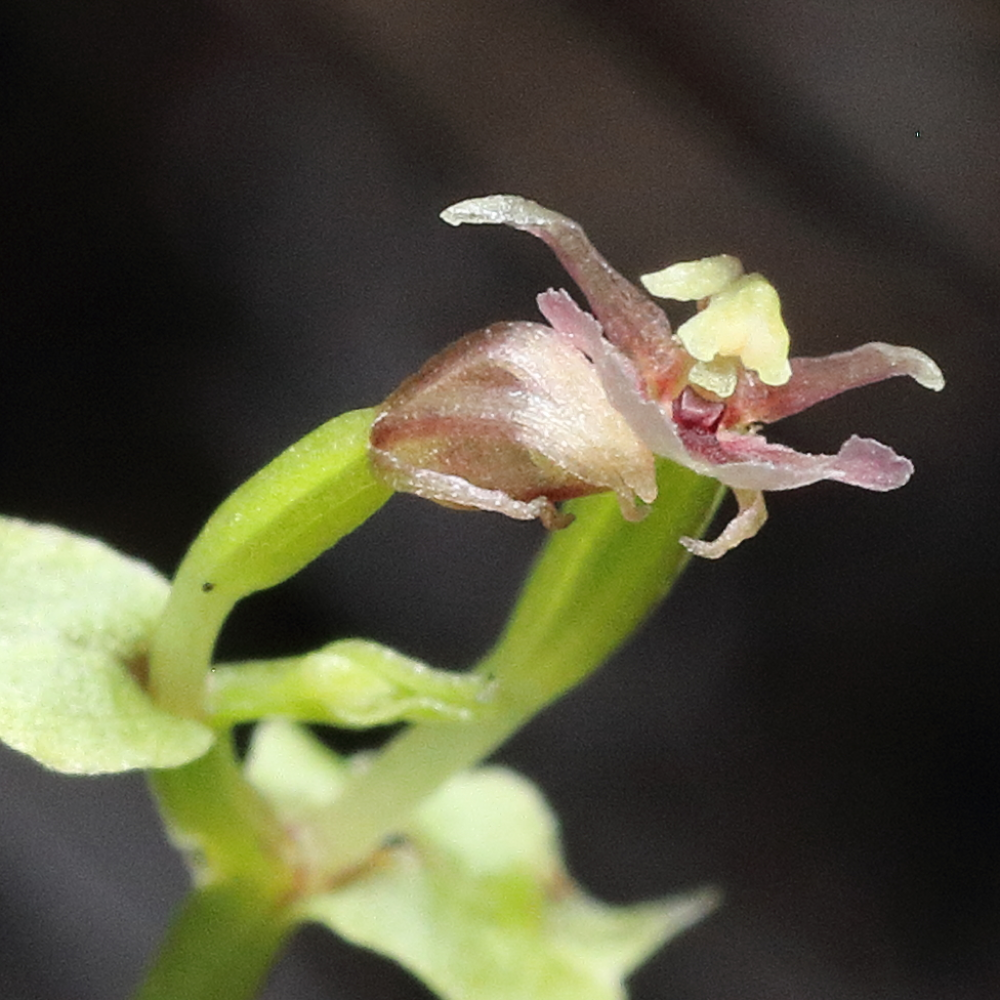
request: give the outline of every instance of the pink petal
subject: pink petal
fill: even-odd
[[[602,328],[595,318],[581,309],[565,291],[551,289],[537,297],[539,309],[557,332],[589,357],[593,363],[609,402],[620,413],[637,436],[652,452],[684,465],[690,465],[690,459],[671,417],[660,405],[645,395],[640,377],[635,367],[626,355],[604,338]]]
[[[897,376],[909,375],[923,386],[939,392],[945,385],[940,368],[926,355],[912,347],[900,347],[873,341],[850,351],[817,358],[795,358],[791,360],[792,378],[783,386],[767,386],[748,371],[741,378],[736,391],[729,401],[723,421],[724,426],[744,426],[754,423],[772,423],[846,391]]]
[[[695,440],[695,435],[682,435],[694,460],[688,464],[695,471],[712,476],[731,488],[749,490],[780,490],[793,489],[823,480],[833,480],[875,491],[886,491],[902,487],[913,473],[913,464],[885,445],[870,439],[853,436],[844,443],[836,455],[814,455],[797,452],[790,448],[768,442],[759,435],[719,431],[715,438],[703,443]]]
[[[586,354],[593,359],[596,353],[602,353],[603,328],[593,315],[580,308],[570,294],[563,289],[555,290],[551,288],[535,297],[539,310],[557,333],[572,344],[576,349]]]
[[[547,529],[565,528],[573,519],[572,515],[563,514],[548,497],[541,496],[528,501],[519,501],[503,491],[476,486],[463,477],[424,468],[414,468],[386,451],[376,451],[373,456],[376,466],[388,483],[401,490],[439,502],[446,502],[457,508],[464,507],[496,512],[518,520],[540,519]],[[459,497],[463,502],[460,506],[456,501]]]
[[[549,246],[585,295],[608,340],[626,353],[649,384],[658,390],[673,383],[690,364],[689,356],[672,340],[669,322],[661,309],[645,294],[615,270],[593,246],[580,225],[571,219],[522,197],[510,195],[495,195],[463,201],[442,212],[442,219],[454,225],[469,223],[505,224],[532,234]]]
[[[628,358],[602,336],[600,323],[579,307],[565,291],[549,290],[538,297],[539,308],[559,335],[592,359],[610,403],[623,415],[631,428],[650,450],[737,490],[759,491],[792,489],[826,479],[883,492],[904,485],[914,470],[910,462],[879,442],[854,436],[845,443],[836,455],[810,455],[768,441],[759,434],[711,429],[712,418],[721,404],[710,403],[688,389],[673,402],[673,413],[646,397],[641,388],[639,377]],[[871,349],[889,345],[866,345],[858,350],[820,359],[795,359],[807,362],[807,372],[832,361],[849,358],[858,374],[866,357],[870,373],[874,367]],[[921,353],[911,349],[889,348],[900,361]],[[912,371],[894,371],[871,379],[886,378],[893,374],[916,374]],[[702,412],[691,413],[700,400]]]
[[[599,377],[589,358],[566,337],[539,323],[499,323],[467,336],[432,359],[385,401],[371,431],[371,461],[391,487],[454,506],[496,510],[517,518],[541,517],[549,527],[567,522],[556,514],[553,502],[609,489],[617,492],[624,516],[638,521],[645,511],[635,501],[652,502],[657,494],[653,456],[605,396]]]

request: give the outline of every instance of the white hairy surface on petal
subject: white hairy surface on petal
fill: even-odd
[[[539,309],[557,331],[583,350],[592,361],[605,393],[612,406],[622,415],[634,433],[654,453],[690,467],[690,459],[670,416],[658,403],[646,397],[642,390],[639,376],[629,359],[602,336],[600,324],[588,313],[581,309],[564,290],[550,290],[537,298]]]
[[[583,480],[612,488],[621,493],[632,491],[647,503],[655,499],[657,492],[652,464],[647,451],[623,417],[608,400],[597,372],[584,354],[543,326],[544,341],[536,330],[526,331],[495,345],[494,358],[523,381],[529,390],[530,405],[517,405],[514,419],[525,431],[524,442]]]
[[[463,200],[443,210],[439,215],[442,220],[454,226],[465,224],[505,224],[517,227],[550,225],[554,222],[566,221],[564,216],[521,196],[497,194]]]
[[[518,520],[541,519],[547,527],[563,527],[571,521],[571,517],[561,515],[553,503],[543,496],[527,502],[516,500],[503,491],[476,486],[464,478],[430,469],[410,467],[389,453],[377,451],[373,453],[373,460],[390,483],[399,482],[401,489],[427,499],[450,503],[454,506],[497,512]]]

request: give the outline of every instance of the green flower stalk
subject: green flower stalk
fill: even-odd
[[[675,581],[690,556],[678,543],[681,537],[700,535],[707,526],[723,491],[713,482],[665,461],[659,468],[658,485],[673,502],[655,506],[640,525],[624,521],[613,498],[603,495],[572,501],[568,507],[575,520],[571,528],[553,533],[546,541],[498,643],[473,672],[491,684],[494,693],[472,725],[420,724],[403,733],[363,771],[352,777],[324,817],[319,831],[321,866],[327,878],[362,862],[404,819],[413,807],[454,773],[478,763],[543,708],[590,675],[629,636]]]
[[[189,550],[176,575],[167,608],[154,636],[150,657],[149,691],[160,706],[179,715],[199,717],[204,713],[205,683],[215,643],[223,622],[237,601],[249,594],[275,586],[303,568],[374,513],[392,493],[371,475],[367,454],[367,437],[374,411],[358,410],[333,419],[297,442],[231,495],[214,513]]]

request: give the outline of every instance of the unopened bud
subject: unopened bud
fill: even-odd
[[[617,493],[625,517],[635,520],[643,515],[636,501],[651,502],[657,497],[653,456],[610,402],[589,358],[565,337],[540,323],[516,322],[498,324],[467,336],[438,355],[388,397],[373,425],[370,450],[374,467],[388,485],[452,507],[493,510],[518,519],[540,518],[547,527],[561,527],[570,522],[554,505],[563,500],[610,490]]]

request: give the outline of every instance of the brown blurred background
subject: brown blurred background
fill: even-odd
[[[534,293],[566,280],[543,246],[523,234],[493,228],[450,230],[436,214],[458,198],[494,192],[524,193],[579,220],[613,263],[631,277],[679,259],[730,251],[778,285],[798,354],[822,354],[874,339],[919,346],[942,364],[950,384],[940,397],[901,381],[838,399],[779,427],[773,437],[809,451],[832,450],[853,430],[888,442],[917,463],[915,480],[898,494],[874,495],[832,484],[775,496],[763,535],[717,564],[693,565],[670,602],[603,673],[539,719],[499,755],[539,781],[561,813],[572,870],[603,898],[628,901],[713,882],[728,894],[718,915],[667,948],[632,980],[633,1000],[991,1000],[1000,994],[1000,693],[996,662],[998,542],[995,528],[1000,250],[1000,13],[986,0],[817,1],[627,0],[177,0],[171,4],[8,0],[0,12],[3,185],[0,189],[0,510],[93,533],[171,572],[202,520],[226,493],[286,445],[341,410],[375,403],[440,346],[495,319],[534,318]],[[184,883],[179,863],[161,840],[140,778],[61,779],[0,748],[0,997],[87,1000],[127,995]],[[292,583],[247,603],[222,641],[226,656],[269,655],[310,648],[338,635],[367,634],[445,666],[463,667],[490,643],[542,529],[402,498]],[[273,1000],[416,1000],[429,994],[400,970],[310,930],[298,937],[268,991]]]

